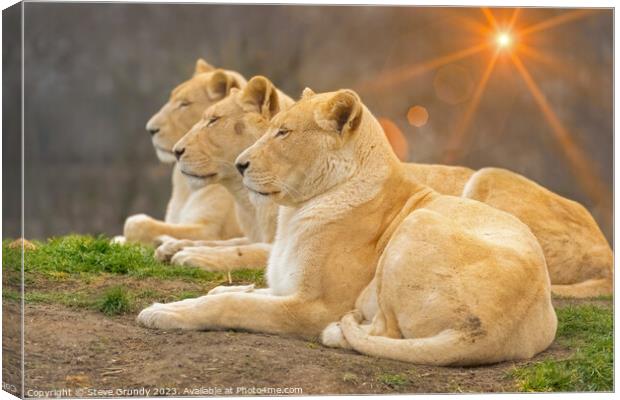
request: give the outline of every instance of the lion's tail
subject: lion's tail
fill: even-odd
[[[551,285],[551,292],[556,295],[563,297],[583,298],[590,297],[594,297],[604,295],[608,295],[612,293],[612,282],[610,278],[603,278],[599,279],[592,279],[574,284],[562,285]]]
[[[341,329],[347,341],[353,349],[363,354],[378,357],[419,364],[442,366],[451,365],[471,365],[480,363],[475,353],[481,351],[477,346],[463,346],[464,334],[456,330],[445,330],[432,337],[413,339],[396,339],[380,336],[369,335],[366,331],[355,319],[352,314],[346,314],[341,321]]]

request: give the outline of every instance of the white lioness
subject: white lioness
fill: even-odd
[[[378,123],[354,92],[347,90],[316,95],[307,89],[301,101],[273,118],[266,134],[237,158],[246,186],[281,205],[276,238],[267,268],[268,289],[260,293],[220,293],[168,304],[155,304],[138,314],[140,324],[160,329],[236,329],[283,334],[316,335],[353,308],[358,297],[376,274],[376,290],[366,290],[359,308],[371,325],[359,326],[356,319],[348,316],[343,322],[344,338],[325,335],[326,344],[348,343],[361,352],[419,363],[438,365],[471,365],[532,357],[553,342],[557,320],[551,303],[549,280],[541,247],[527,226],[511,215],[470,199],[441,195],[413,180],[392,151]]]
[[[528,225],[542,246],[551,280],[553,293],[568,297],[588,297],[609,294],[613,292],[613,253],[600,229],[590,214],[581,204],[560,196],[516,173],[498,168],[484,168],[476,172],[466,167],[408,163],[405,168],[418,181],[443,194],[466,197],[484,202],[516,216]],[[158,258],[165,260],[172,258],[172,263],[200,266],[210,269],[234,269],[242,266],[262,268],[261,261],[265,258],[256,252],[247,253],[243,256],[231,257],[232,249],[221,250],[207,249],[203,247],[223,243],[203,242],[194,242],[190,240],[168,240],[157,252]],[[201,221],[210,221],[210,226],[217,227],[217,218],[213,218],[214,214],[230,217],[230,209],[221,204],[225,196],[218,187],[219,202],[205,199],[203,193],[213,198],[211,191],[204,189],[192,192],[176,167],[173,176],[175,190],[169,205],[166,222],[177,221],[182,210],[193,219]],[[148,241],[161,232],[180,238],[205,238],[193,228],[174,234],[168,226],[155,223],[151,218],[142,215],[131,218],[127,227],[133,239],[144,231]],[[250,215],[241,231],[249,238],[253,237],[252,229],[269,231],[274,224],[268,222],[271,211],[260,217],[262,222],[254,223]],[[264,128],[263,120],[251,118],[243,122],[248,129],[257,132]],[[199,60],[196,67],[197,74],[214,70],[204,61]],[[184,123],[176,123],[172,120],[171,126],[179,126],[176,132],[181,132],[192,118],[183,119]],[[161,151],[160,158],[170,160],[172,155]],[[239,240],[225,243],[229,245],[247,244]],[[253,241],[266,242],[264,238],[254,237]],[[233,221],[224,224],[232,229]],[[239,141],[231,141],[230,145],[234,147]],[[222,143],[218,143],[220,149],[227,148]],[[170,139],[166,148],[170,147]]]
[[[552,286],[552,293],[565,297],[574,297],[581,298],[613,294],[613,253],[605,237],[594,219],[587,209],[578,203],[558,195],[519,174],[501,168],[484,168],[474,173],[464,186],[462,196],[484,202],[494,207],[511,213],[529,226],[541,245],[545,256]]]
[[[558,195],[519,174],[501,168],[485,168],[475,171],[467,168],[419,164],[406,164],[407,172],[417,180],[444,194],[466,197],[480,201],[516,216],[529,227],[537,238],[544,252],[552,286],[552,293],[567,297],[591,297],[613,293],[613,253],[607,241],[596,222],[587,209],[578,203]]]
[[[186,178],[174,164],[172,177],[173,191],[166,210],[165,221],[159,221],[144,214],[133,215],[126,220],[124,228],[124,237],[126,241],[153,244],[157,238],[163,235],[177,238],[214,240],[235,237],[241,234],[236,221],[232,197],[221,185],[213,185],[196,190],[191,189]],[[152,142],[157,155],[161,162],[173,164],[176,160],[172,149],[175,144],[201,117],[206,108],[227,96],[232,88],[244,87],[246,81],[238,72],[216,69],[200,58],[196,63],[195,72],[192,78],[176,87],[172,92],[169,101],[147,122],[146,129],[152,136]]]
[[[234,196],[237,219],[246,237],[222,241],[166,240],[156,251],[156,257],[162,261],[172,257],[171,263],[195,266],[210,270],[231,270],[243,268],[264,268],[267,262],[271,243],[275,237],[278,205],[260,195],[250,193],[243,184],[241,175],[235,166],[235,161],[239,154],[257,141],[266,130],[270,119],[280,111],[287,109],[295,102],[280,91],[266,77],[256,76],[251,79],[242,90],[232,89],[230,95],[207,109],[203,117],[174,147],[175,152],[181,154],[177,163],[178,168],[190,178],[189,183],[195,190],[217,182],[222,185]],[[251,201],[250,195],[258,197]]]
[[[407,172],[416,180],[431,187],[439,193],[465,197],[481,201],[516,216],[529,226],[543,248],[552,285],[552,293],[569,297],[588,297],[612,293],[613,267],[613,257],[611,249],[600,229],[588,211],[580,204],[560,196],[516,173],[497,168],[486,168],[476,171],[464,167],[410,163],[405,166]],[[224,266],[229,261],[231,270],[245,265],[262,268],[261,261],[265,257],[256,252],[241,252],[245,256],[232,257],[232,249],[218,251],[195,246],[213,245],[213,243],[196,243],[186,240],[170,240],[157,251],[159,259],[168,259],[178,252],[172,259],[173,263],[198,266],[214,270],[216,265]],[[244,232],[250,238],[249,227],[262,231],[264,223],[267,231],[276,223],[269,223],[267,216],[274,213],[264,213],[261,222],[245,223]],[[227,145],[234,150],[225,154],[230,155],[238,150],[238,141],[232,140],[228,144],[222,135],[216,151],[223,152]],[[242,123],[257,132],[265,126],[260,119],[247,119]],[[240,139],[230,134],[227,138]],[[232,241],[228,244],[244,244]],[[197,140],[198,145],[207,146]]]

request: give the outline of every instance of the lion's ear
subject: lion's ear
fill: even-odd
[[[195,67],[194,76],[199,74],[213,71],[215,68],[204,60],[203,58],[199,58],[196,62]]]
[[[246,112],[255,112],[259,113],[268,119],[270,119],[279,112],[280,108],[277,90],[271,81],[267,78],[263,76],[254,76],[247,84],[242,91],[240,100],[240,104]]]
[[[329,130],[334,130],[343,135],[348,132],[356,131],[361,121],[363,108],[358,95],[354,91],[347,89],[337,91],[329,100],[322,104],[315,112],[315,119],[318,125],[324,129]]]
[[[301,98],[304,99],[312,97],[316,94],[311,88],[307,87],[302,91],[302,95]]]
[[[239,87],[239,85],[236,79],[224,71],[222,70],[216,70],[212,75],[209,80],[207,84],[207,91],[208,97],[212,100],[218,100],[222,99],[227,96],[232,88]]]

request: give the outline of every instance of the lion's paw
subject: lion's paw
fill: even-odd
[[[154,239],[156,220],[145,214],[139,214],[127,218],[125,222],[123,234],[128,242],[136,242],[152,244]]]
[[[170,239],[165,241],[156,249],[155,254],[155,258],[160,261],[165,262],[170,261],[173,256],[180,251],[185,247],[191,245],[191,240],[186,240]]]
[[[154,238],[154,242],[153,242],[155,246],[159,246],[168,241],[173,240],[177,240],[177,239],[171,236],[167,235],[163,234],[165,235],[161,235]]]
[[[168,304],[154,303],[154,304],[141,311],[137,317],[137,322],[145,327],[159,329],[189,329],[189,328],[182,317],[181,311],[173,307],[174,303]]]
[[[179,251],[171,258],[170,263],[177,265],[190,266],[199,267],[208,271],[218,271],[217,264],[218,266],[218,260],[217,255],[212,253],[209,248],[201,247],[186,247]]]

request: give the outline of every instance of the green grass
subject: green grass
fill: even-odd
[[[123,245],[111,243],[109,238],[102,236],[92,236],[70,235],[62,237],[52,238],[45,242],[32,241],[38,247],[34,250],[27,250],[24,255],[24,268],[26,273],[35,272],[44,274],[49,278],[57,278],[63,274],[74,275],[80,275],[86,278],[90,275],[97,275],[102,273],[119,274],[140,278],[149,277],[164,279],[172,278],[206,282],[217,282],[226,280],[226,274],[219,272],[210,272],[197,268],[164,264],[154,259],[152,248],[135,244]],[[7,246],[12,240],[3,240],[3,265],[18,272],[21,264],[21,248],[12,249]],[[231,273],[235,281],[252,282],[260,286],[264,285],[262,271],[241,270]]]
[[[227,281],[227,274],[210,272],[196,268],[163,264],[153,259],[153,249],[145,246],[111,244],[109,238],[102,236],[97,237],[72,235],[50,239],[44,242],[33,242],[38,248],[24,252],[26,290],[25,299],[26,303],[59,304],[68,307],[93,310],[111,316],[137,311],[153,302],[169,302],[203,295],[209,288]],[[510,372],[510,377],[516,380],[520,391],[613,391],[613,315],[611,309],[602,305],[580,304],[557,308],[559,323],[556,342],[573,352],[565,359],[552,359],[531,363],[517,368]],[[9,239],[2,242],[3,254],[3,300],[20,301],[19,285],[20,281],[21,249],[8,248]],[[159,291],[156,283],[153,288],[138,284],[144,278],[195,282],[199,285],[185,283],[179,287],[190,287],[176,291]],[[242,270],[231,273],[235,283],[253,283],[260,287],[265,285],[263,272],[255,270]],[[401,389],[411,383],[406,374],[394,374],[384,373],[376,377],[377,381],[394,389]],[[603,296],[593,300],[604,301],[613,300],[610,296]],[[355,381],[355,377],[344,374],[343,381]],[[121,283],[117,278],[124,277]]]
[[[21,301],[21,293],[18,291],[11,290],[6,288],[3,288],[2,295],[3,299],[9,300],[10,301],[14,301],[18,302]]]
[[[46,241],[31,241],[37,248],[33,250],[27,250],[24,254],[24,264],[26,291],[24,300],[28,303],[59,304],[64,306],[97,310],[109,316],[122,314],[138,310],[154,301],[167,302],[204,295],[209,288],[228,281],[227,274],[222,272],[208,272],[195,267],[175,266],[158,262],[153,256],[153,248],[135,244],[127,245],[113,244],[108,237],[72,235],[50,239]],[[2,242],[4,274],[3,298],[10,301],[20,301],[19,289],[21,262],[21,248],[9,248],[10,239]],[[156,285],[152,288],[131,289],[144,278],[183,281],[197,283],[201,290],[158,291]],[[238,284],[253,283],[260,287],[265,285],[263,272],[259,270],[241,270],[232,272],[233,281]],[[120,286],[121,282],[115,282],[117,276],[123,276],[123,282],[131,287]],[[58,284],[62,284],[61,288],[57,289]]]
[[[546,360],[516,369],[510,373],[518,381],[519,389],[523,391],[548,392],[589,391],[613,391],[613,314],[610,308],[586,304],[575,306],[568,306],[556,310],[559,322],[557,336],[558,343],[575,351],[567,360]]]
[[[117,286],[109,289],[105,292],[98,305],[98,310],[107,315],[117,315],[126,313],[131,311],[132,307],[132,301],[126,289],[121,286]]]
[[[399,374],[389,374],[385,373],[378,376],[378,381],[392,388],[397,388],[405,385],[409,383],[409,381],[407,377],[403,375]]]
[[[342,377],[342,381],[345,382],[355,384],[357,384],[359,381],[360,380],[358,375],[354,373],[349,372],[345,372]]]
[[[185,290],[175,293],[166,293],[155,290],[134,290],[121,285],[105,288],[102,293],[93,291],[87,287],[72,291],[48,291],[34,290],[26,291],[25,302],[32,304],[57,304],[72,308],[88,309],[101,312],[108,316],[119,315],[136,311],[154,302],[169,302],[202,296],[206,292],[190,291]],[[3,299],[11,301],[20,301],[20,291],[4,288],[2,295]]]
[[[54,304],[61,304],[68,307],[91,308],[95,305],[96,301],[82,292],[68,293],[70,292],[51,292],[27,291],[25,295],[25,302],[31,303]],[[20,292],[7,289],[3,289],[3,298],[8,300],[19,301],[20,299]]]

